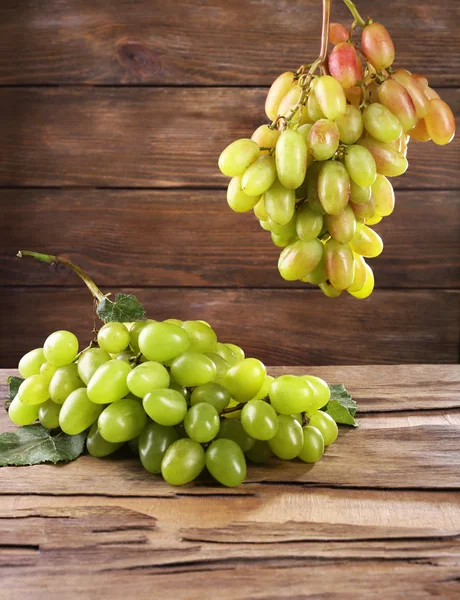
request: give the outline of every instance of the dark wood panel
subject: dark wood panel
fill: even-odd
[[[304,365],[339,364],[420,363],[454,363],[458,361],[458,344],[460,324],[460,293],[456,291],[377,291],[370,299],[359,301],[347,295],[335,300],[326,299],[319,290],[216,290],[175,288],[139,289],[126,288],[143,302],[152,318],[163,319],[171,317],[205,319],[213,325],[221,339],[243,345],[248,355],[259,357],[267,364]],[[1,290],[0,361],[3,367],[14,367],[25,352],[42,344],[47,335],[56,329],[71,329],[78,335],[82,344],[88,342],[92,325],[92,301],[86,289],[9,288]]]
[[[19,83],[98,83],[268,85],[281,72],[314,60],[318,54],[322,3],[318,0],[295,0],[283,1],[207,0],[198,3],[187,0],[174,2],[117,0],[112,2],[101,0],[48,0],[42,3],[31,0],[3,0],[0,10],[0,82],[4,84]],[[389,1],[384,4],[375,0],[361,0],[357,2],[364,15],[369,14],[386,25],[394,38],[397,52],[397,64],[416,72],[422,71],[437,84],[460,84],[460,37],[456,25],[460,20],[459,3],[424,0]],[[351,23],[351,17],[341,1],[333,4],[333,19]]]
[[[220,151],[235,138],[249,136],[258,124],[265,122],[263,111],[265,89],[193,89],[163,88],[148,89],[24,88],[18,89],[0,88],[1,139],[0,152],[0,186],[56,186],[169,187],[189,186],[200,187],[225,186],[228,180],[218,171],[217,162]],[[460,143],[458,137],[451,145],[441,148],[428,144],[413,144],[410,149],[411,166],[408,173],[395,182],[400,188],[451,188],[459,186]],[[460,115],[460,90],[445,90],[444,96],[452,105],[454,112]]]
[[[67,256],[88,271],[101,286],[135,286],[290,287],[305,289],[305,284],[284,282],[277,270],[278,249],[274,247],[268,234],[262,230],[252,214],[238,215],[228,208],[223,190],[161,191],[68,190],[0,190],[0,205],[8,208],[8,219],[0,220],[0,237],[2,244],[0,255],[0,280],[9,285],[75,285],[77,279],[68,269],[54,269],[30,260],[18,260],[15,255],[18,249],[33,249]],[[377,287],[426,288],[458,288],[460,283],[460,206],[457,192],[401,191],[397,194],[397,205],[394,214],[376,227],[384,239],[385,249],[381,256],[370,262],[375,272]]]

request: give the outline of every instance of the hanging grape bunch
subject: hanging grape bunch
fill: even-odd
[[[408,169],[407,148],[410,140],[446,145],[455,134],[455,120],[450,108],[429,85],[426,78],[403,69],[392,70],[395,52],[392,40],[384,25],[361,18],[352,0],[344,0],[355,19],[350,30],[338,23],[329,24],[330,0],[324,0],[322,48],[320,56],[313,64],[280,75],[270,87],[264,108],[271,123],[257,127],[250,139],[239,139],[228,146],[219,157],[219,169],[232,178],[227,189],[227,203],[236,212],[253,211],[262,228],[270,232],[273,243],[282,249],[277,267],[284,280],[317,284],[327,297],[338,297],[345,289],[354,297],[362,299],[370,296],[374,287],[374,274],[365,259],[377,257],[383,251],[383,241],[373,227],[394,211],[395,195],[389,178],[401,176]],[[356,29],[359,25],[363,29],[359,45]],[[328,41],[335,45],[328,58]]]

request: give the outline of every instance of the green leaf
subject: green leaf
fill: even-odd
[[[102,321],[109,322],[119,322],[123,323],[130,322],[141,321],[145,320],[145,311],[143,307],[139,302],[134,295],[128,294],[117,294],[114,303],[107,298],[105,298],[97,305],[97,314]]]
[[[54,435],[47,429],[38,424],[21,427],[12,433],[0,433],[0,467],[7,466],[19,466],[40,464],[50,462],[54,464],[64,461],[66,462],[74,460],[82,454],[85,448],[85,442],[87,435],[86,431],[77,435],[70,435],[60,432]]]
[[[9,376],[7,382],[8,394],[4,404],[5,410],[8,410],[11,403],[17,394],[19,387],[24,380],[23,378],[13,376]]]
[[[359,407],[350,394],[346,389],[343,384],[339,384],[335,385],[330,385],[331,395],[329,403],[322,409],[327,413],[338,423],[358,427],[359,424],[354,417]]]

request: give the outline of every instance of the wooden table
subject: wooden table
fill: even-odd
[[[455,365],[308,368],[308,372],[322,376],[331,383],[343,382],[360,404],[360,430],[342,428],[338,440],[316,466],[278,462],[249,469],[247,483],[235,490],[202,483],[175,489],[145,471],[133,460],[81,458],[71,464],[0,469],[0,598],[13,600],[37,598],[120,599],[168,598],[236,600],[244,598],[273,600],[314,597],[359,598],[460,598],[460,367]],[[0,431],[13,430],[3,411],[0,417]],[[271,372],[302,372],[295,368],[273,368]],[[2,385],[8,372],[2,372]]]

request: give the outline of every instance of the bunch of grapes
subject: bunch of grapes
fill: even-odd
[[[76,435],[88,430],[87,449],[92,456],[106,457],[127,443],[138,453],[142,464],[149,473],[161,473],[166,481],[175,486],[191,482],[206,468],[217,481],[226,486],[238,486],[246,477],[246,458],[261,464],[274,454],[285,461],[297,458],[310,464],[321,459],[325,447],[337,439],[338,429],[335,420],[321,409],[327,405],[331,394],[328,385],[318,377],[285,375],[275,378],[268,375],[262,362],[254,358],[246,358],[242,349],[236,345],[219,342],[213,329],[204,321],[183,321],[171,319],[162,322],[149,320],[126,324],[115,322],[103,324],[91,346],[79,353],[78,337],[68,331],[56,331],[49,336],[42,347],[30,351],[20,360],[18,369],[24,379],[9,408],[10,419],[17,425],[30,425],[38,419],[42,426],[49,429],[60,428],[65,434]]]
[[[388,178],[401,176],[408,168],[407,147],[411,139],[420,142],[432,141],[440,146],[449,143],[455,134],[455,120],[450,108],[428,84],[427,79],[403,69],[393,70],[394,46],[388,31],[380,24],[360,17],[351,1],[345,0],[356,19],[350,30],[335,22],[329,26],[329,40],[334,46],[327,61],[327,35],[324,55],[312,64],[280,75],[271,86],[266,99],[265,112],[272,122],[256,128],[250,139],[239,139],[228,146],[219,157],[219,169],[231,178],[227,192],[228,205],[236,212],[253,211],[262,228],[270,232],[273,243],[282,249],[277,266],[282,277],[289,281],[298,280],[319,286],[327,297],[338,297],[345,289],[356,298],[367,298],[374,289],[374,274],[364,259],[377,257],[383,251],[383,241],[372,227],[393,212],[395,201],[393,186]],[[360,46],[354,39],[357,24],[363,27]]]

